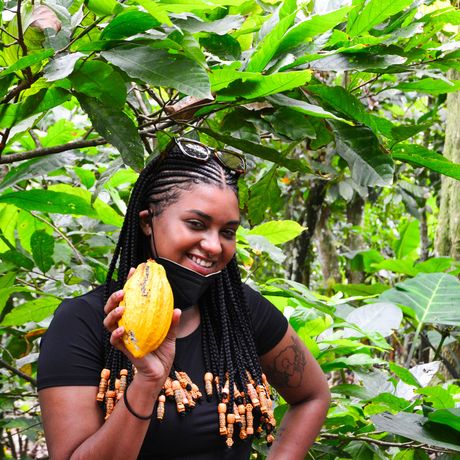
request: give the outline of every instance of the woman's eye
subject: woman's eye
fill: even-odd
[[[204,224],[202,222],[195,220],[190,220],[186,223],[193,229],[200,230],[204,228]]]
[[[223,230],[222,233],[223,234],[225,238],[230,239],[234,239],[236,235],[236,231],[232,229],[225,229],[227,230]]]

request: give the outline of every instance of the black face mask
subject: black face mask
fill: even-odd
[[[156,256],[155,261],[163,266],[165,269],[167,277],[172,289],[174,298],[174,305],[183,311],[190,308],[197,303],[206,290],[212,285],[220,271],[205,276],[193,271],[174,262],[168,259]]]

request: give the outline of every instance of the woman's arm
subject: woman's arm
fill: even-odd
[[[330,393],[326,379],[319,365],[291,327],[290,325],[283,339],[270,351],[261,357],[262,367],[269,381],[286,401],[290,406],[283,419],[269,453],[268,460],[302,460],[318,434],[325,419],[330,402]]]
[[[102,412],[96,402],[97,387],[85,386],[71,386],[69,387],[54,387],[41,390],[39,396],[46,439],[50,457],[54,460],[83,459],[87,460],[94,459],[100,460],[109,459],[135,459],[140,451],[150,420],[142,420],[129,413],[122,398],[118,403],[108,420],[104,422]],[[123,328],[117,326],[124,309],[118,306],[124,292],[118,291],[110,297],[105,307],[106,317],[103,324],[111,333],[111,343],[126,354],[136,367],[137,372],[127,390],[127,400],[134,411],[141,416],[150,415],[158,395],[169,372],[175,354],[175,341],[180,314],[180,310],[175,310],[170,330],[165,340],[157,350],[141,359],[134,359],[124,347],[121,340]]]

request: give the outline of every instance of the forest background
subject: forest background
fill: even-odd
[[[460,10],[454,2],[427,0],[325,0],[321,1],[271,0],[57,0],[48,1],[0,0],[0,413],[0,458],[47,458],[36,395],[36,364],[39,340],[61,298],[80,295],[103,281],[121,224],[131,186],[143,165],[166,145],[172,135],[186,135],[218,148],[236,149],[247,154],[249,169],[239,185],[244,221],[238,232],[238,254],[244,278],[283,311],[329,377],[333,398],[327,421],[308,459],[460,459],[460,282],[460,91]],[[253,458],[265,458],[265,442],[255,441]],[[282,419],[286,404],[278,397],[275,417]]]

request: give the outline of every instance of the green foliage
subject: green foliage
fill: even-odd
[[[433,249],[439,198],[440,175],[460,180],[460,166],[442,156],[445,130],[446,95],[459,91],[459,80],[446,72],[460,69],[459,10],[444,1],[366,0],[319,2],[232,0],[181,2],[142,0],[119,2],[115,0],[57,1],[49,5],[56,13],[62,28],[32,26],[34,2],[23,1],[20,16],[14,4],[0,2],[0,168],[0,358],[9,365],[0,376],[0,405],[5,416],[0,425],[7,456],[17,429],[33,443],[43,443],[37,420],[34,384],[38,343],[60,299],[81,294],[103,282],[126,208],[130,187],[145,163],[158,154],[173,134],[199,138],[215,148],[232,148],[247,154],[249,169],[240,185],[240,201],[244,216],[238,235],[238,254],[242,271],[285,316],[328,375],[334,396],[326,423],[310,454],[315,458],[428,459],[427,451],[452,460],[459,450],[459,370],[447,354],[459,341],[459,263],[447,257],[436,257]],[[267,449],[256,441],[253,458],[264,458]],[[287,407],[280,398],[275,413],[280,421]]]

